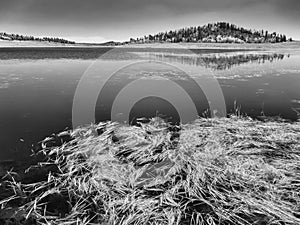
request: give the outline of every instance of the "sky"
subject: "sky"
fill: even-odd
[[[79,42],[127,41],[131,37],[135,38],[150,34],[186,27],[203,25],[208,23],[221,21],[233,23],[239,26],[246,28],[259,30],[263,29],[271,32],[275,31],[279,33],[285,34],[293,39],[300,40],[300,0],[117,0],[0,0],[0,32],[14,33],[37,36],[41,37],[45,36],[60,37]]]

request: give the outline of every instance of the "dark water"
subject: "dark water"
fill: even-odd
[[[227,113],[235,112],[236,107],[240,107],[240,113],[255,117],[262,115],[271,116],[279,116],[293,121],[297,120],[300,109],[300,54],[297,50],[288,52],[282,51],[222,51],[211,49],[193,51],[169,49],[124,49],[115,51],[109,48],[1,48],[0,53],[0,160],[14,159],[19,160],[29,155],[32,145],[53,133],[59,132],[72,127],[72,106],[76,89],[81,78],[93,69],[95,62],[102,61],[108,63],[101,66],[104,72],[106,67],[115,66],[120,62],[129,62],[130,66],[115,70],[115,74],[108,79],[98,96],[95,107],[95,122],[110,120],[115,99],[127,99],[130,93],[130,88],[136,88],[136,93],[141,93],[152,85],[163,88],[165,93],[173,92],[171,96],[179,104],[175,105],[158,95],[153,94],[142,98],[132,104],[128,121],[134,123],[137,117],[151,117],[157,115],[162,116],[172,122],[176,123],[182,119],[178,111],[189,113],[183,93],[187,94],[194,104],[196,112],[201,116],[210,116],[209,103],[203,90],[195,83],[194,78],[211,79],[207,74],[213,75],[217,79],[225,99]],[[90,82],[96,85],[98,79],[102,79],[102,71],[98,71],[98,75],[91,78]],[[191,76],[186,76],[189,69],[197,72]],[[175,88],[170,84],[170,80],[176,85],[182,88]],[[181,69],[177,65],[184,65],[185,71]],[[137,86],[129,86],[138,81]]]

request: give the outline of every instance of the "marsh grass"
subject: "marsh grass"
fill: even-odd
[[[227,224],[267,224],[277,225],[288,224],[300,224],[300,123],[262,122],[248,118],[232,117],[219,119],[199,119],[191,124],[173,127],[156,118],[147,123],[140,123],[140,126],[127,126],[109,122],[77,129],[70,133],[74,140],[57,147],[45,147],[43,151],[47,160],[36,165],[37,169],[54,164],[56,170],[49,171],[42,181],[27,183],[15,181],[13,173],[6,183],[12,192],[11,196],[1,201],[1,217],[4,224],[139,224]]]

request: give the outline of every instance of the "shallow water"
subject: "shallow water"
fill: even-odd
[[[0,160],[21,159],[29,155],[32,145],[53,133],[59,132],[72,127],[72,106],[76,89],[81,78],[91,74],[89,82],[92,88],[104,81],[103,74],[111,67],[115,68],[114,72],[105,83],[100,93],[96,96],[94,117],[96,122],[114,119],[123,119],[135,123],[137,117],[149,117],[160,115],[174,123],[194,118],[193,109],[200,115],[212,116],[211,101],[207,99],[207,92],[215,93],[214,86],[207,86],[205,81],[216,79],[224,96],[227,113],[234,113],[236,108],[240,108],[240,113],[255,117],[262,115],[271,116],[279,116],[292,120],[297,120],[300,109],[300,51],[295,50],[287,52],[283,51],[220,51],[211,49],[196,51],[168,49],[124,49],[114,50],[107,48],[81,48],[75,49],[52,48],[2,48],[0,54]],[[87,109],[87,101],[77,103],[82,110]],[[203,86],[199,85],[195,80],[203,81]],[[85,93],[92,93],[90,88],[86,88]],[[146,92],[152,88],[157,90]]]

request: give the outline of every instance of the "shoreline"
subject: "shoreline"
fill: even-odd
[[[246,43],[241,44],[233,43],[161,43],[139,44],[128,44],[116,46],[112,46],[108,45],[83,43],[69,44],[51,43],[47,42],[27,41],[8,41],[0,40],[0,48],[19,48],[17,47],[23,48],[27,47],[31,48],[38,47],[48,48],[56,47],[61,48],[59,47],[66,48],[107,48],[105,47],[113,48],[151,48],[174,49],[219,49],[256,50],[265,50],[288,49],[293,49],[297,48],[300,49],[300,41],[296,41],[283,43],[258,43],[260,44]]]

